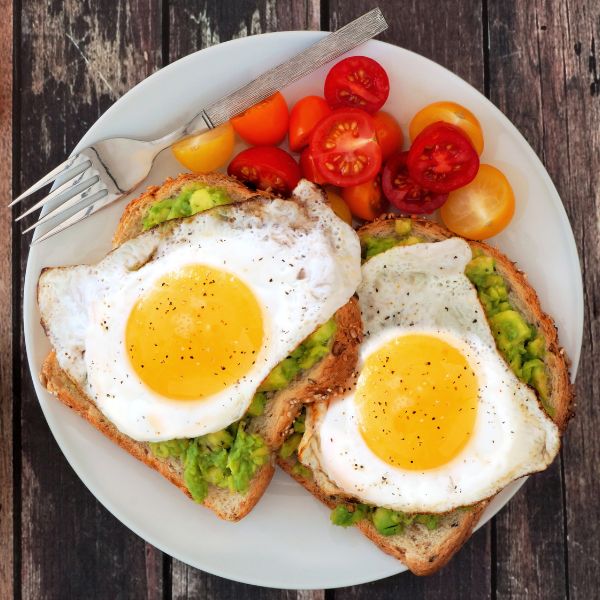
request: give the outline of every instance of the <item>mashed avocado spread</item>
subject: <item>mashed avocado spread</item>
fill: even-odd
[[[143,220],[143,231],[147,230],[168,220],[183,217],[187,217],[216,206],[231,203],[232,199],[223,189],[205,185],[197,182],[193,182],[183,186],[178,195],[159,201],[151,206]]]
[[[331,319],[306,338],[287,358],[274,368],[255,395],[245,416],[239,421],[220,431],[190,439],[177,439],[149,444],[153,454],[164,459],[169,458],[182,461],[184,470],[184,480],[195,502],[202,503],[207,496],[209,484],[244,494],[248,489],[251,480],[259,468],[268,462],[270,452],[261,436],[246,430],[250,418],[262,415],[270,395],[288,385],[296,376],[309,369],[329,353],[331,344],[337,328],[335,321]],[[295,434],[300,436],[304,428],[303,420],[301,425],[294,424]]]

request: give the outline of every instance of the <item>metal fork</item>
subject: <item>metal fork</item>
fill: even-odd
[[[46,196],[17,217],[16,221],[47,205],[51,210],[23,232],[28,232],[47,221],[57,221],[49,231],[33,240],[32,244],[39,243],[79,222],[129,193],[147,176],[157,155],[183,137],[201,133],[217,127],[245,110],[387,29],[387,24],[380,10],[376,8],[322,39],[285,62],[271,69],[252,81],[202,110],[189,123],[154,141],[143,141],[120,137],[97,142],[69,158],[14,200],[9,206],[13,206],[50,183],[55,182],[55,188]]]

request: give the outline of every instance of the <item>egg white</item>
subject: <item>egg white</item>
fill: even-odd
[[[299,451],[301,461],[312,469],[321,471],[343,492],[364,502],[406,512],[444,512],[488,498],[518,477],[545,468],[558,452],[560,440],[558,429],[541,407],[534,392],[519,380],[499,354],[475,290],[463,271],[471,256],[470,246],[461,239],[453,238],[446,241],[394,248],[372,258],[363,267],[363,280],[358,290],[365,332],[358,368],[359,372],[367,357],[390,340],[402,335],[423,333],[441,338],[459,350],[476,374],[479,386],[477,415],[474,430],[464,449],[449,462],[437,468],[420,471],[412,471],[389,465],[370,450],[360,432],[353,392],[330,403],[329,407],[310,407],[307,418],[307,433]]]
[[[302,207],[296,202],[280,200],[244,203],[220,208],[178,222],[167,234],[153,229],[122,245],[95,266],[64,267],[45,271],[40,278],[38,298],[42,319],[61,366],[120,431],[139,441],[159,441],[182,437],[194,437],[222,429],[244,415],[259,384],[297,345],[344,304],[354,292],[360,279],[360,248],[355,231],[338,219],[317,195]],[[263,345],[251,370],[232,386],[207,398],[176,402],[157,394],[143,383],[132,368],[125,345],[125,330],[129,314],[138,300],[160,277],[191,264],[202,264],[232,273],[245,283],[255,296],[262,309],[264,332]]]

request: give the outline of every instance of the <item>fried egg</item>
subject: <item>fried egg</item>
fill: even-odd
[[[304,191],[304,202],[287,200],[257,200],[215,209],[177,222],[166,228],[153,229],[120,246],[95,266],[72,266],[45,270],[39,280],[38,299],[43,324],[62,368],[98,406],[104,415],[122,432],[139,441],[158,441],[203,435],[223,428],[243,417],[261,381],[301,342],[351,298],[360,280],[360,246],[355,232],[333,214],[313,187]]]
[[[515,479],[547,467],[559,450],[560,438],[558,428],[541,407],[533,390],[520,381],[499,354],[475,289],[463,272],[472,255],[469,245],[462,239],[452,238],[445,241],[395,247],[370,259],[362,268],[363,278],[358,290],[365,337],[360,353],[355,389],[326,406],[310,408],[306,422],[307,431],[299,450],[300,460],[312,469],[320,471],[343,493],[366,503],[406,512],[444,512],[488,498]]]

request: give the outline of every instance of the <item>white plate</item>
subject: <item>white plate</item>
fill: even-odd
[[[109,250],[111,237],[124,205],[124,200],[62,234],[32,248],[26,271],[24,306],[25,338],[31,372],[42,409],[62,452],[84,483],[106,508],[141,537],[176,558],[205,571],[242,582],[280,588],[324,588],[353,585],[382,578],[406,570],[400,563],[382,553],[356,531],[331,526],[327,510],[284,474],[278,472],[264,498],[247,518],[237,524],[220,521],[209,511],[192,503],[171,484],[117,447],[45,391],[38,382],[41,362],[50,348],[39,323],[35,297],[36,284],[41,267],[96,261]],[[527,272],[546,309],[556,319],[562,342],[573,362],[573,376],[578,363],[582,337],[583,309],[581,275],[573,235],[560,199],[542,164],[519,132],[498,109],[467,83],[434,62],[392,45],[372,40],[355,53],[366,54],[381,62],[390,76],[391,93],[385,109],[394,114],[405,127],[417,109],[434,100],[447,99],[466,105],[478,116],[484,128],[486,147],[482,160],[501,167],[511,181],[517,197],[517,212],[509,228],[493,241]],[[147,139],[159,136],[194,114],[199,108],[321,38],[322,32],[284,32],[238,39],[196,53],[166,67],[135,87],[111,107],[83,137],[80,147],[110,136],[123,135]],[[326,68],[283,91],[290,105],[305,94],[321,94]],[[168,151],[162,154],[143,188],[181,171]],[[514,484],[493,500],[482,521],[488,520],[508,501],[521,484]]]

